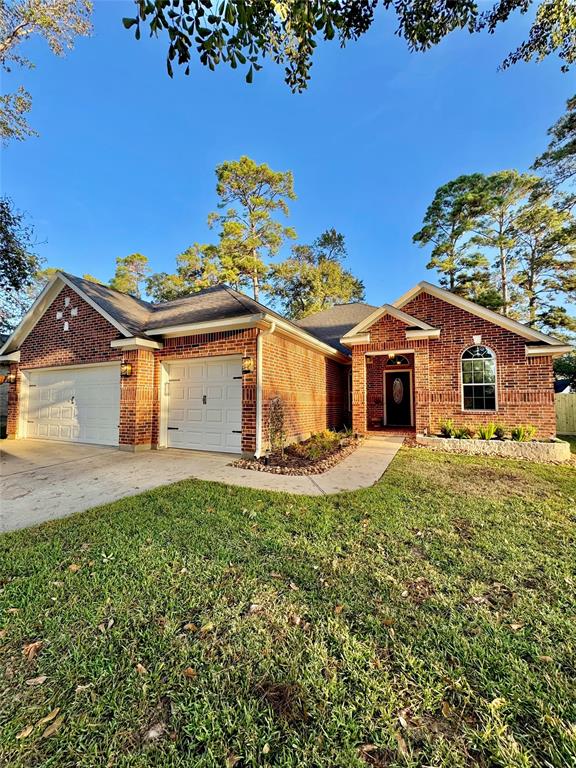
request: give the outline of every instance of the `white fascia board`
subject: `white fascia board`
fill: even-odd
[[[306,331],[295,326],[286,321],[271,315],[264,315],[263,319],[266,323],[275,324],[276,331],[296,339],[308,346],[319,351],[328,356],[343,362],[349,362],[349,357],[331,346],[321,341]]]
[[[465,311],[503,328],[515,334],[534,341],[540,341],[546,344],[558,346],[562,341],[540,332],[482,306],[442,288],[422,280],[417,285],[394,302],[393,306],[400,308],[421,292],[425,292]]]
[[[341,343],[348,346],[351,346],[370,343],[370,335],[368,332],[363,334],[357,334],[353,336],[343,336],[340,340]]]
[[[63,288],[63,284],[57,273],[46,285],[12,334],[6,341],[0,350],[0,355],[12,351],[21,344],[33,329],[44,313],[50,304],[57,296]]]
[[[555,345],[545,344],[547,345],[529,346],[525,346],[526,357],[547,356],[558,357],[574,351],[575,347],[568,345]]]
[[[92,299],[83,291],[72,282],[62,273],[58,272],[57,275],[61,280],[77,294],[96,311],[102,316],[124,336],[131,339],[134,335],[129,331],[120,323],[110,315],[96,302]]]
[[[257,326],[264,318],[263,314],[249,315],[245,315],[219,320],[203,321],[195,323],[184,324],[150,329],[145,329],[144,332],[147,336],[157,336],[172,337],[196,335],[205,333],[239,329]]]
[[[0,363],[9,362],[20,362],[20,356],[21,354],[19,349],[17,351],[0,356]]]
[[[127,351],[139,349],[162,349],[164,344],[148,339],[144,339],[135,337],[133,338],[111,340],[110,346],[113,348],[118,348]]]
[[[420,329],[410,329],[406,330],[406,339],[424,339],[428,338],[433,339],[437,339],[440,337],[441,331],[440,329],[432,328],[428,330]]]

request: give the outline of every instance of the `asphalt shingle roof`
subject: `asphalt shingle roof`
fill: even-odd
[[[349,355],[349,349],[340,343],[340,338],[378,308],[366,303],[359,302],[346,304],[336,305],[326,310],[307,316],[295,322],[299,327],[333,347]]]

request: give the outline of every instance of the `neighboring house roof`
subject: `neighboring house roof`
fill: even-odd
[[[554,380],[554,390],[556,394],[567,394],[571,392],[571,387],[570,380],[566,379]]]
[[[341,338],[352,328],[374,312],[378,308],[369,304],[359,302],[336,305],[326,310],[309,315],[296,321],[297,325],[320,339],[326,343],[349,355],[349,350],[340,342]]]

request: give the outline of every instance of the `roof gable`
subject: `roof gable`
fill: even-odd
[[[438,286],[425,281],[421,281],[409,291],[394,302],[393,306],[400,309],[421,293],[426,293],[507,330],[530,341],[553,345],[564,345],[564,342],[552,336],[543,333],[494,311],[484,307]]]
[[[393,317],[403,323],[409,328],[418,329],[424,331],[437,331],[431,325],[405,312],[393,305],[388,304],[384,304],[347,332],[343,337],[343,341],[361,334],[367,333],[372,326],[385,315]]]

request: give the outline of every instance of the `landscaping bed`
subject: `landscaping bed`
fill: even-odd
[[[303,475],[320,474],[333,467],[357,448],[361,440],[349,433],[340,433],[326,430],[312,436],[303,442],[291,444],[282,450],[275,450],[258,459],[254,458],[240,459],[231,464],[235,467],[278,474],[291,475]]]

